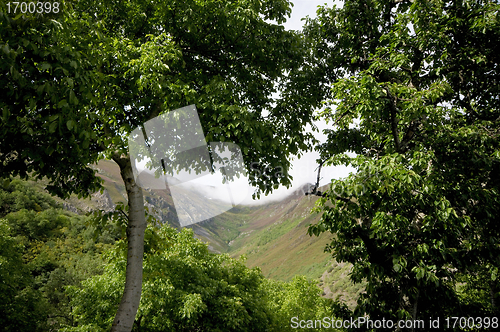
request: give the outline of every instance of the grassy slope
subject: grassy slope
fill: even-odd
[[[222,215],[211,226],[214,232],[218,232],[226,236],[227,250],[234,257],[246,255],[248,267],[260,267],[266,277],[286,281],[291,279],[296,275],[304,275],[311,279],[316,280],[323,289],[323,295],[330,298],[340,298],[353,308],[358,295],[363,289],[363,285],[353,285],[348,276],[350,269],[350,265],[336,262],[329,254],[324,252],[325,245],[330,242],[332,234],[325,233],[318,237],[310,237],[307,233],[307,226],[319,220],[320,214],[310,214],[316,200],[312,197],[300,195],[291,196],[282,201],[258,207],[251,207],[241,208],[235,218]],[[235,219],[243,222],[235,223]]]
[[[310,210],[314,204],[314,200],[308,197],[298,197],[294,196],[280,202],[269,204],[255,211],[251,216],[254,222],[246,224],[241,230],[241,235],[233,241],[229,252],[235,256],[243,254],[247,256],[247,265],[252,266],[259,266],[267,277],[285,280],[290,280],[294,275],[301,274],[315,279],[320,277],[330,264],[332,260],[329,255],[324,253],[324,247],[329,237],[325,234],[318,238],[311,238],[307,233],[307,226],[317,220],[319,216],[310,214]]]

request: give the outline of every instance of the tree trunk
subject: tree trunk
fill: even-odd
[[[116,155],[112,158],[120,167],[121,176],[124,182],[128,198],[128,208],[129,206],[127,233],[128,246],[127,257],[126,278],[124,292],[117,312],[111,330],[113,332],[131,332],[141,298],[143,269],[144,237],[146,226],[147,226],[145,217],[144,202],[142,190],[135,182],[130,159],[126,157]]]
[[[413,306],[412,311],[412,317],[413,321],[411,330],[412,332],[415,331],[415,327],[414,324],[417,319],[418,305],[419,294],[419,290],[417,287],[417,290]]]
[[[496,281],[490,280],[490,298],[491,302],[492,312],[496,314],[497,312],[497,305],[496,300],[497,294],[497,290],[495,282]]]

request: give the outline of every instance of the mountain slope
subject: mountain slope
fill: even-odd
[[[298,275],[304,275],[317,281],[323,289],[325,296],[335,298],[339,296],[351,306],[355,303],[355,299],[362,289],[362,285],[352,285],[348,278],[350,266],[345,264],[338,264],[329,254],[324,252],[325,245],[330,242],[332,234],[323,233],[320,237],[310,237],[307,233],[307,226],[318,221],[321,215],[310,213],[318,197],[305,195],[311,185],[305,185],[281,201],[255,206],[237,206],[219,215],[199,223],[188,226],[194,230],[195,236],[208,243],[210,249],[215,252],[225,252],[234,257],[246,255],[248,267],[260,267],[265,277],[287,281]],[[160,221],[180,228],[172,198],[168,189],[164,190],[144,189],[146,206]],[[117,165],[111,161],[101,160],[96,167],[99,176],[103,179],[106,190],[100,197],[102,201],[107,199],[115,204],[120,201],[126,202],[124,188]],[[194,193],[184,192],[184,198],[189,200],[189,204],[200,209],[210,209],[210,205],[216,203]],[[68,208],[82,203],[69,201]],[[103,208],[103,204],[93,203],[93,208]],[[108,203],[104,208],[112,209],[112,203]]]
[[[241,207],[219,216],[201,226],[225,241],[226,251],[234,257],[246,255],[248,267],[260,267],[265,277],[287,281],[292,279],[296,275],[304,275],[314,280],[318,280],[319,286],[323,288],[323,296],[331,298],[339,298],[346,302],[349,307],[353,308],[356,302],[357,297],[365,286],[361,284],[355,285],[349,280],[350,265],[336,262],[329,254],[324,252],[325,247],[330,241],[332,234],[323,233],[320,237],[310,237],[307,233],[307,226],[319,220],[320,214],[311,214],[311,210],[314,206],[317,197],[304,194],[311,185],[306,185],[281,201],[255,207]]]

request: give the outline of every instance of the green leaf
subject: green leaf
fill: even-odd
[[[58,122],[52,122],[49,126],[49,133],[54,133],[56,130],[58,126]]]
[[[6,107],[5,106],[2,110],[2,117],[4,122],[5,120],[5,122],[9,119],[10,113],[9,109]]]
[[[423,268],[417,268],[417,271],[416,276],[417,280],[422,279],[425,275],[425,269]]]
[[[41,67],[40,65],[40,70],[42,71],[46,71],[52,68],[51,64],[47,63],[42,63]]]
[[[75,94],[73,90],[70,90],[69,95],[69,103],[74,105],[78,104],[78,99],[75,95]]]
[[[57,105],[58,108],[62,108],[69,105],[68,104],[68,103],[66,99],[63,99],[59,101]]]

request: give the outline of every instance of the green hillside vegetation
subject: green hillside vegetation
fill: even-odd
[[[254,222],[248,224],[241,228],[241,236],[235,239],[231,247],[231,254],[236,255],[247,254],[249,266],[260,266],[267,277],[285,280],[289,280],[295,275],[300,274],[317,279],[328,267],[331,260],[328,256],[323,254],[323,249],[326,241],[312,239],[307,235],[306,228],[317,216],[310,215],[310,207],[315,203],[304,197],[286,200],[278,203],[272,203],[260,209],[254,213]]]
[[[294,331],[290,326],[290,317],[297,316],[321,319],[331,315],[331,304],[320,296],[320,289],[303,277],[297,277],[288,283],[266,280],[258,268],[248,269],[242,259],[236,260],[225,254],[214,254],[209,252],[207,245],[194,238],[192,230],[184,229],[180,232],[165,225],[160,230],[150,227],[146,235],[146,247],[143,294],[136,321],[143,331]],[[123,249],[125,243],[119,243],[110,255],[103,275],[93,277],[83,282],[83,288],[73,287],[68,290],[73,298],[72,303],[80,327],[68,331],[82,331],[80,330],[104,331],[108,330],[113,320],[115,308],[111,304],[118,304],[123,283],[126,261]]]
[[[266,278],[284,281],[289,281],[299,274],[320,285],[324,297],[343,300],[349,307],[353,309],[359,294],[363,291],[364,284],[353,285],[349,278],[351,264],[338,264],[333,258],[323,252],[325,245],[330,242],[331,235],[325,234],[319,237],[307,236],[307,227],[319,220],[319,214],[311,214],[311,209],[315,206],[316,200],[315,196],[307,196],[300,190],[283,200],[255,206],[237,206],[230,210],[207,221],[189,226],[193,230],[196,237],[207,243],[210,250],[219,253],[226,253],[235,258],[246,256],[246,265],[251,268],[259,267]],[[111,197],[123,197],[124,189],[117,165],[113,161],[101,160],[96,167]],[[169,224],[174,227],[180,226],[166,215],[174,204],[167,190],[144,190],[146,200],[154,203],[155,209],[161,211]]]
[[[3,300],[0,306],[0,325],[3,331],[46,331],[73,323],[70,300],[65,291],[66,287],[72,285],[76,286],[89,277],[103,272],[104,261],[101,254],[111,247],[120,234],[119,230],[110,225],[95,239],[94,229],[86,224],[87,218],[64,210],[52,197],[31,186],[30,182],[6,179],[0,181],[0,281],[0,296]]]
[[[0,306],[0,325],[4,331],[106,331],[110,328],[123,289],[126,260],[126,245],[121,227],[111,220],[97,232],[90,216],[80,215],[62,209],[62,204],[41,190],[38,183],[14,179],[0,180],[0,298],[5,299]],[[258,267],[248,268],[244,258],[234,259],[228,254],[213,254],[207,244],[195,238],[193,230],[186,228],[181,231],[168,225],[159,227],[150,225],[146,233],[143,295],[133,331],[295,331],[290,326],[291,316],[317,320],[332,315],[332,302],[322,297],[320,288],[304,276],[293,277],[287,282],[266,279]],[[212,228],[221,234],[222,228]]]
[[[257,206],[239,206],[198,225],[191,226],[194,230],[197,237],[209,243],[211,249],[217,252],[225,252],[236,258],[244,255],[248,268],[259,267],[267,278],[284,281],[289,281],[298,275],[303,276],[317,283],[323,289],[322,296],[335,299],[339,298],[352,308],[355,304],[358,296],[363,289],[363,284],[353,285],[349,278],[349,274],[351,265],[345,264],[338,265],[334,259],[324,253],[325,244],[329,242],[329,238],[326,234],[318,238],[307,235],[307,227],[311,224],[317,222],[320,217],[316,214],[311,214],[311,210],[315,203],[316,199],[298,192],[281,201]]]
[[[209,221],[203,222],[193,227],[195,229],[199,226],[203,227],[211,236],[205,239],[212,244],[215,244],[216,249],[221,252],[231,252],[231,243],[240,236],[243,228],[252,223],[254,213],[256,209],[255,207],[243,206],[237,206],[220,215],[216,216]]]
[[[353,283],[349,276],[352,269],[351,264],[341,263],[334,262],[323,274],[320,278],[319,286],[323,289],[323,296],[337,300],[341,303],[345,304],[351,310],[355,308],[357,300],[360,294],[364,292],[366,283]]]

